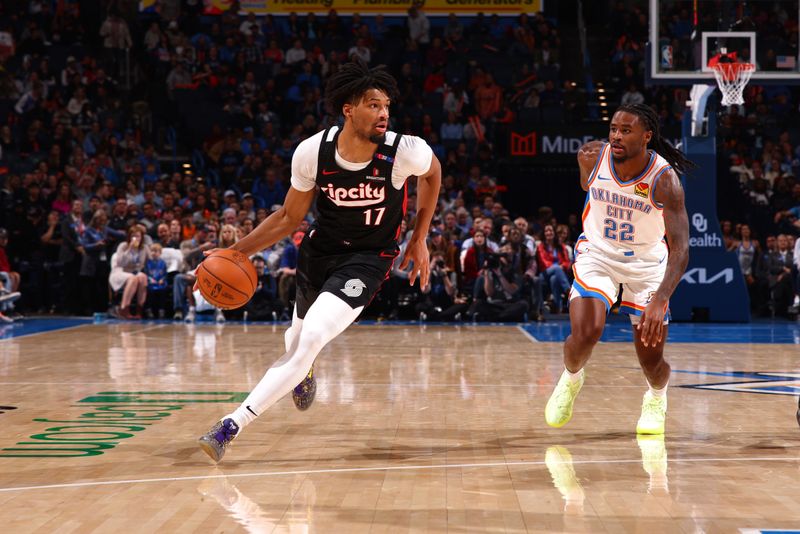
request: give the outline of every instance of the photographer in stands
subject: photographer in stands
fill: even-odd
[[[429,283],[422,288],[421,301],[415,306],[420,320],[443,321],[459,320],[462,314],[466,312],[469,307],[468,299],[463,295],[458,295],[456,283],[456,273],[447,270],[444,255],[440,252],[433,252],[431,256],[430,263],[431,269]]]
[[[475,286],[475,299],[469,311],[474,321],[523,321],[528,310],[528,304],[522,297],[523,282],[521,273],[514,268],[512,261],[512,251],[509,245],[502,246],[499,253],[486,253],[482,269]]]

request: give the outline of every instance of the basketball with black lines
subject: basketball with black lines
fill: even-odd
[[[196,271],[199,289],[203,297],[211,304],[221,309],[233,309],[241,307],[250,300],[257,287],[257,274],[255,268],[248,258],[240,252],[230,249],[221,249],[214,252],[205,258]]]

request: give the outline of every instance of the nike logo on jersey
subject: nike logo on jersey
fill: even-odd
[[[611,180],[611,178],[599,176],[595,177],[599,180]]]
[[[366,184],[362,183],[355,187],[346,188],[344,187],[335,187],[330,182],[327,186],[321,187],[321,191],[336,205],[342,207],[359,207],[380,204],[385,201],[385,186],[378,186],[368,183]]]
[[[340,171],[336,170],[332,170],[323,169],[321,173],[325,176],[336,174]]]

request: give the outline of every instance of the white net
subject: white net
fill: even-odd
[[[723,96],[721,104],[726,106],[735,105],[739,105],[744,104],[743,91],[755,70],[755,65],[747,63],[718,63],[713,66],[713,71],[719,88]]]

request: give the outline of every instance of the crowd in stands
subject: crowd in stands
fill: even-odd
[[[231,12],[207,18],[191,6],[166,1],[158,14],[139,14],[126,8],[127,3],[105,2],[101,21],[79,12],[77,3],[26,2],[26,11],[0,11],[0,30],[13,35],[14,51],[0,56],[0,277],[0,319],[13,320],[9,307],[16,298],[21,309],[36,313],[87,314],[109,310],[121,318],[166,317],[192,322],[204,309],[219,323],[232,316],[258,320],[288,319],[291,313],[298,246],[313,219],[313,213],[292,235],[252,259],[260,276],[256,296],[241,310],[225,313],[215,310],[193,291],[194,271],[208,248],[228,246],[248,233],[282,203],[289,184],[291,155],[299,142],[338,120],[323,104],[324,81],[353,55],[373,65],[385,63],[398,78],[401,95],[393,105],[392,130],[426,138],[443,165],[442,195],[428,240],[433,267],[430,286],[410,288],[407,273],[396,268],[365,314],[372,317],[441,320],[533,320],[566,311],[574,242],[581,230],[577,214],[556,216],[550,208],[531,205],[531,213],[509,213],[505,207],[492,146],[513,119],[571,121],[583,115],[586,104],[571,82],[561,78],[558,26],[540,14],[508,18],[478,16],[467,21],[453,15],[435,25],[416,7],[402,18],[293,15],[283,18]],[[778,223],[796,236],[796,214],[788,203]],[[415,192],[412,185],[405,233],[414,225]],[[765,154],[785,154],[778,144],[761,147]],[[189,154],[187,168],[174,155],[179,151]],[[770,286],[757,294],[774,301]],[[623,53],[626,72],[636,61]],[[658,96],[648,93],[644,98],[658,107]]]

